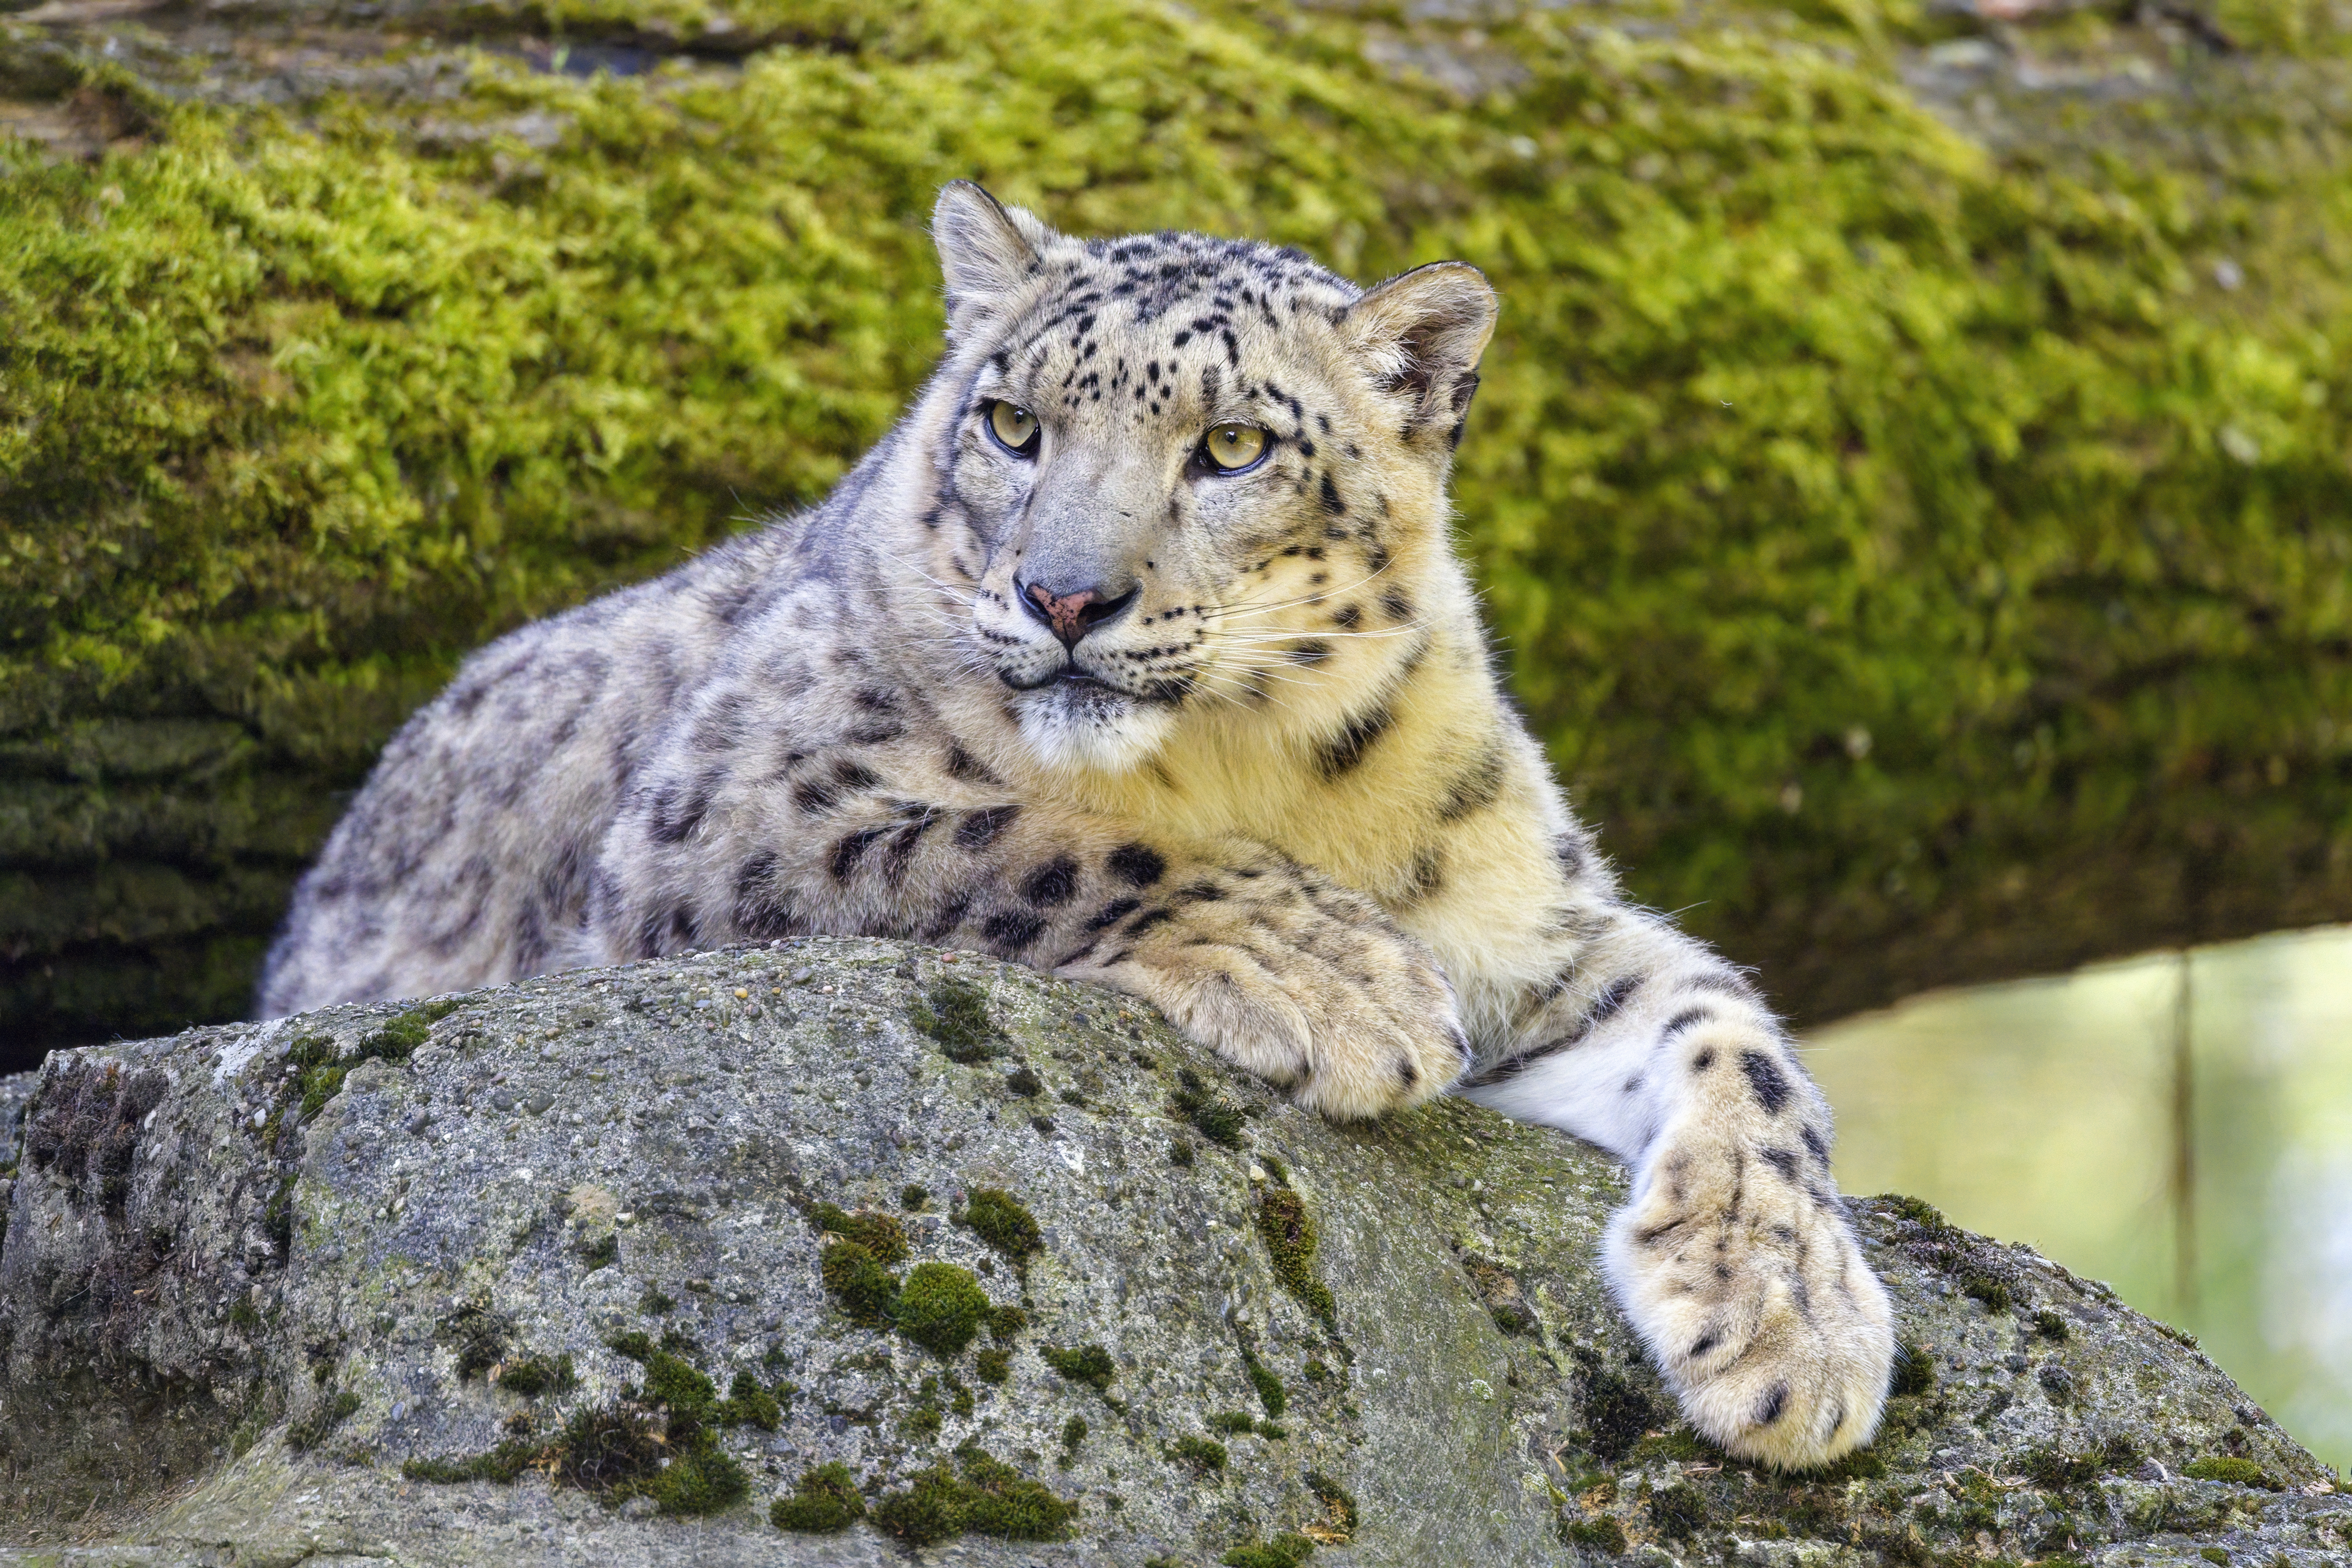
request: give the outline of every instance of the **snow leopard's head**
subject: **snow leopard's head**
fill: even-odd
[[[1479,271],[1459,262],[1425,265],[1365,291],[1290,249],[1175,232],[1081,242],[962,182],[941,192],[933,223],[947,287],[950,352],[934,395],[943,398],[935,526],[948,531],[957,637],[972,668],[999,682],[1033,753],[1050,765],[1119,770],[1139,764],[1169,741],[1187,714],[1286,727],[1309,745],[1342,744],[1373,692],[1420,655],[1434,575],[1454,583],[1443,486],[1496,314],[1495,296]]]

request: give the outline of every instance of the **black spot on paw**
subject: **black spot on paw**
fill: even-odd
[[[992,944],[1006,952],[1018,953],[1033,946],[1045,931],[1045,923],[1044,918],[1025,910],[1012,910],[992,915],[982,925],[982,935]]]
[[[1078,884],[1079,868],[1075,858],[1064,855],[1034,871],[1022,885],[1022,897],[1038,908],[1055,908],[1067,902],[1075,894]]]
[[[845,882],[855,871],[866,852],[874,843],[893,830],[879,826],[862,829],[845,836],[835,844],[830,860],[830,871],[835,881]]]
[[[1165,860],[1159,853],[1141,844],[1129,844],[1112,851],[1107,860],[1107,868],[1110,874],[1135,889],[1148,888],[1158,882],[1165,873]]]
[[[1018,816],[1020,809],[1017,805],[1008,805],[969,812],[953,837],[958,847],[972,850],[982,849],[993,842]]]

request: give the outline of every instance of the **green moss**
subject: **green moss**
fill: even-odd
[[[1246,1435],[1254,1433],[1256,1427],[1256,1418],[1245,1412],[1234,1411],[1217,1413],[1209,1416],[1205,1423],[1212,1431],[1228,1435]]]
[[[1031,1068],[1023,1065],[1005,1077],[1004,1085],[1007,1093],[1016,1098],[1030,1098],[1041,1094],[1045,1087],[1043,1080]]]
[[[1316,1544],[1304,1535],[1286,1531],[1261,1544],[1251,1544],[1230,1549],[1217,1560],[1227,1568],[1296,1568],[1312,1555]]]
[[[530,1398],[550,1394],[560,1394],[572,1391],[578,1384],[572,1357],[568,1352],[552,1358],[536,1354],[503,1363],[497,1371],[497,1385],[506,1391]]]
[[[986,992],[968,982],[944,976],[929,988],[925,1002],[917,1004],[909,1014],[917,1027],[938,1042],[950,1060],[971,1066],[1003,1053],[988,1012]]]
[[[1088,1425],[1083,1416],[1073,1415],[1066,1421],[1061,1435],[1061,1442],[1066,1452],[1075,1453],[1088,1434]]]
[[[780,1427],[783,1411],[778,1397],[748,1372],[738,1372],[731,1381],[728,1397],[716,1414],[720,1426],[743,1425],[773,1433]]]
[[[1559,1529],[1560,1539],[1566,1543],[1591,1548],[1612,1556],[1621,1556],[1626,1552],[1628,1543],[1620,1521],[1605,1514],[1591,1520],[1562,1518]]]
[[[1190,1068],[1179,1069],[1179,1083],[1172,1101],[1175,1111],[1212,1142],[1235,1151],[1243,1147],[1246,1112],[1241,1105],[1208,1084]],[[1189,1145],[1186,1157],[1177,1163],[1189,1163]]]
[[[1652,1525],[1664,1539],[1686,1541],[1706,1526],[1712,1511],[1704,1492],[1686,1483],[1678,1483],[1652,1494],[1646,1501]]]
[[[1244,1370],[1268,1418],[1279,1418],[1286,1413],[1287,1400],[1286,1392],[1278,1376],[1251,1351],[1244,1346]]]
[[[896,1216],[876,1211],[861,1211],[853,1215],[826,1201],[810,1205],[806,1210],[809,1219],[827,1235],[837,1236],[862,1247],[877,1262],[887,1266],[905,1260],[909,1251],[904,1226]]]
[[[2213,1456],[2200,1458],[2182,1468],[2180,1474],[2190,1479],[2276,1490],[2278,1487],[2256,1461],[2235,1457]]]
[[[676,1309],[677,1300],[662,1289],[657,1284],[648,1283],[638,1302],[639,1310],[648,1315],[659,1316]]]
[[[1027,1312],[1019,1305],[1004,1304],[993,1308],[989,1314],[988,1324],[992,1338],[1001,1343],[1010,1342],[1014,1336],[1028,1326]]]
[[[991,1313],[991,1302],[971,1272],[951,1264],[934,1261],[919,1264],[908,1273],[899,1293],[896,1316],[899,1331],[917,1343],[945,1358],[956,1355],[975,1338]]]
[[[2069,1453],[2057,1447],[2036,1445],[2024,1449],[2018,1457],[2018,1468],[2044,1490],[2060,1490],[2084,1485],[2096,1477],[2104,1467],[2098,1455]]]
[[[2064,1318],[2054,1310],[2045,1309],[2035,1311],[2032,1318],[2036,1331],[2042,1337],[2063,1343],[2070,1338],[2070,1329]]]
[[[480,1480],[509,1485],[541,1459],[546,1446],[524,1439],[509,1439],[488,1452],[457,1460],[409,1459],[401,1466],[404,1478],[415,1481],[441,1484],[458,1484]]]
[[[821,1277],[826,1289],[834,1295],[846,1316],[861,1326],[883,1329],[890,1324],[898,1303],[898,1283],[863,1245],[846,1240],[827,1243],[820,1252]]]
[[[1116,1366],[1107,1350],[1099,1345],[1091,1344],[1074,1348],[1045,1347],[1039,1352],[1049,1366],[1066,1380],[1091,1387],[1098,1393],[1107,1394],[1116,1377]]]
[[[616,1263],[620,1258],[620,1247],[616,1235],[606,1235],[595,1239],[581,1249],[581,1256],[590,1273]]]
[[[793,1495],[776,1499],[770,1507],[771,1524],[781,1530],[812,1533],[835,1533],[866,1517],[866,1505],[854,1476],[845,1464],[831,1462],[810,1468],[797,1479]]]
[[[967,1532],[1015,1540],[1049,1541],[1061,1539],[1078,1512],[1078,1504],[1058,1497],[1041,1483],[1027,1479],[969,1442],[958,1450],[961,1477],[943,1464],[918,1473],[904,1490],[887,1494],[873,1506],[876,1524],[911,1547],[934,1544]]]
[[[324,1390],[303,1416],[289,1425],[286,1437],[287,1446],[293,1452],[301,1453],[317,1447],[335,1427],[362,1406],[359,1394],[347,1390],[329,1392]]]
[[[902,1187],[900,1194],[901,1206],[908,1212],[919,1213],[927,1206],[930,1195],[928,1188],[917,1184],[908,1184]]]
[[[1932,1354],[1908,1337],[1897,1340],[1895,1365],[1889,1389],[1890,1395],[1898,1397],[1922,1395],[1934,1388],[1937,1378]]]
[[[975,1373],[982,1382],[994,1385],[1002,1385],[1009,1381],[1011,1355],[1009,1351],[1002,1348],[992,1348],[980,1351],[975,1357]]]
[[[1223,1445],[1205,1437],[1189,1435],[1176,1441],[1168,1450],[1170,1459],[1189,1464],[1199,1474],[1221,1473],[1227,1468],[1229,1453]]]
[[[962,1504],[964,1489],[951,1469],[942,1464],[917,1473],[905,1489],[885,1493],[875,1504],[871,1514],[877,1526],[911,1548],[919,1548],[950,1540],[962,1533]]]
[[[1008,1191],[992,1187],[975,1187],[969,1192],[964,1207],[954,1215],[956,1223],[968,1226],[992,1248],[1018,1263],[1043,1248],[1042,1228],[1029,1210]]]
[[[1169,1155],[1171,1164],[1182,1168],[1190,1168],[1195,1164],[1195,1152],[1193,1144],[1188,1140],[1181,1137],[1171,1138],[1169,1146]]]
[[[1269,1186],[1260,1195],[1255,1213],[1256,1227],[1268,1250],[1276,1275],[1280,1283],[1328,1326],[1335,1323],[1336,1301],[1314,1269],[1318,1240],[1318,1230],[1302,1197],[1292,1190]]]

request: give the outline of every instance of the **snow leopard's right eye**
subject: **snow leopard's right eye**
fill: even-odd
[[[1011,454],[1026,458],[1035,458],[1039,445],[1039,425],[1034,414],[1027,408],[997,399],[990,405],[987,418],[988,428],[997,443]]]

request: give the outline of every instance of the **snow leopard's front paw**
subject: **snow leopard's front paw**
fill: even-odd
[[[1785,1469],[1824,1464],[1869,1441],[1876,1430],[1890,1379],[1895,1348],[1890,1299],[1864,1259],[1824,1167],[1797,1152],[1686,1131],[1670,1131],[1609,1230],[1603,1257],[1610,1280],[1696,1428],[1730,1454]]]
[[[1234,1062],[1290,1092],[1303,1105],[1334,1120],[1356,1120],[1410,1106],[1444,1091],[1464,1069],[1471,1052],[1450,984],[1425,946],[1395,928],[1371,901],[1326,886],[1290,899],[1261,887],[1235,887],[1230,897],[1192,900],[1181,915],[1106,964],[1101,977],[1146,996],[1183,1030]]]

